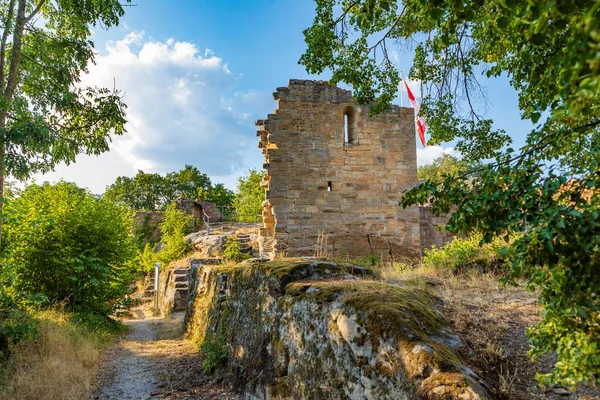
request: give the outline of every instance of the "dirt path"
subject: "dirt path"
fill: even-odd
[[[240,396],[223,387],[213,384],[210,377],[202,373],[200,358],[195,347],[183,338],[182,314],[176,314],[171,318],[161,318],[153,317],[149,309],[140,308],[134,310],[135,319],[123,321],[131,328],[126,336],[109,349],[104,356],[104,365],[101,369],[100,378],[101,383],[93,398],[97,399],[131,400],[156,399],[239,399]]]

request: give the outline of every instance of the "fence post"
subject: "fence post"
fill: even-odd
[[[156,261],[155,266],[155,270],[154,295],[154,305],[155,309],[158,309],[158,297],[159,279],[160,263]]]

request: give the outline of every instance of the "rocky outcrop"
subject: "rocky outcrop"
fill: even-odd
[[[475,374],[463,365],[455,350],[463,344],[450,330],[442,314],[437,309],[438,299],[415,287],[399,286],[376,281],[365,268],[326,262],[277,262],[257,263],[247,262],[237,266],[212,266],[196,265],[192,267],[190,295],[186,317],[187,336],[208,351],[226,351],[225,361],[218,369],[225,376],[235,377],[236,384],[244,389],[247,398],[268,399],[316,399],[339,398],[362,399],[413,399],[419,397],[434,399],[488,399],[486,391]]]
[[[223,217],[216,204],[204,201],[198,201],[181,197],[180,197],[175,200],[178,209],[189,215],[200,223],[204,220],[208,223],[223,222]]]
[[[227,237],[234,235],[242,253],[253,254],[258,255],[257,234],[244,234],[233,231],[201,231],[190,234],[185,237],[186,242],[194,247],[195,250],[199,252],[204,256],[209,257],[222,257],[224,252]]]

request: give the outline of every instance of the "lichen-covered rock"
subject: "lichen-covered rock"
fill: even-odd
[[[228,350],[227,362],[220,371],[234,377],[250,397],[267,399],[318,399],[339,398],[362,399],[413,399],[418,396],[431,399],[483,399],[488,397],[474,374],[464,366],[452,350],[461,343],[447,327],[446,321],[436,308],[437,300],[422,290],[369,280],[369,271],[363,268],[325,262],[271,262],[232,267],[200,267],[192,269],[191,293],[186,318],[188,336],[199,344],[212,341],[224,341]]]
[[[229,236],[234,236],[238,241],[241,251],[247,253],[252,254],[254,249],[258,249],[256,234],[248,234],[242,235],[235,232],[215,232],[201,231],[199,232],[191,233],[184,238],[188,244],[190,244],[200,253],[207,257],[219,257],[223,255],[226,242]]]

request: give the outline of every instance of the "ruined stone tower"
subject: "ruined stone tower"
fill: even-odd
[[[369,118],[369,107],[357,105],[350,92],[319,81],[290,80],[288,87],[278,88],[274,95],[279,108],[265,120],[257,121],[260,148],[265,156],[266,177],[263,183],[266,189],[261,236],[264,254],[302,255],[329,254],[334,255],[367,256],[372,253],[385,258],[391,256],[397,259],[420,255],[419,207],[403,209],[398,204],[403,190],[417,184],[415,129],[412,109],[395,106],[388,112],[373,118]]]

